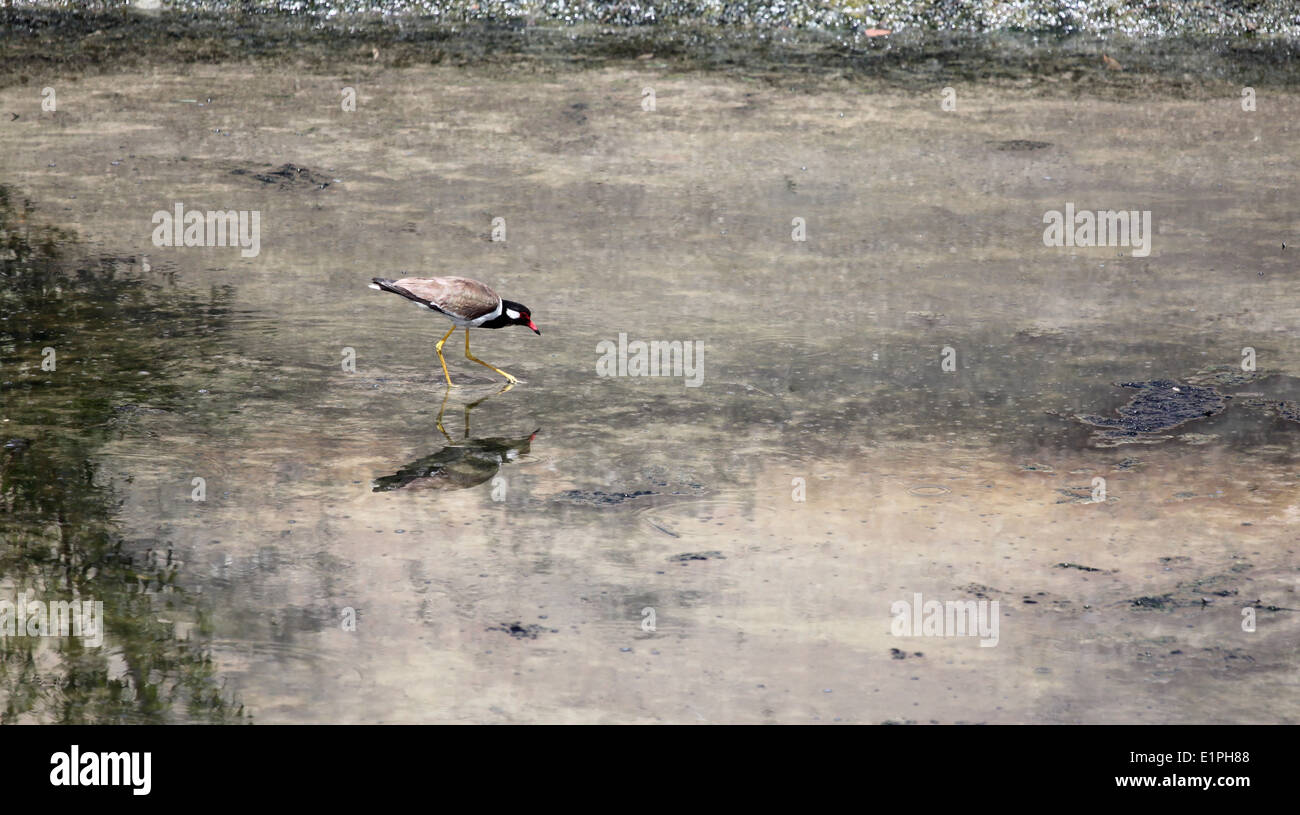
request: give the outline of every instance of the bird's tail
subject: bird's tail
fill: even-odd
[[[387,278],[374,277],[369,287],[373,289],[390,292],[398,295],[419,305],[441,313],[446,313],[438,306],[398,285],[398,281]]]

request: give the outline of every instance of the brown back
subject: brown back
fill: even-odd
[[[466,320],[472,320],[495,311],[500,301],[496,292],[484,283],[464,277],[434,277],[430,278],[406,278],[395,281],[391,286],[404,290],[414,299],[432,304],[440,310]]]

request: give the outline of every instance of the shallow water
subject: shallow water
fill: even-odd
[[[120,607],[102,654],[85,657],[38,646],[43,685],[5,661],[6,720],[502,721],[1296,722],[1297,423],[1237,404],[1153,443],[1100,447],[1076,414],[1111,415],[1133,396],[1115,383],[1188,377],[1254,349],[1265,379],[1223,392],[1300,396],[1293,248],[1298,97],[1278,91],[1248,115],[1235,98],[1125,102],[961,84],[958,113],[940,111],[939,97],[829,79],[801,92],[731,76],[625,68],[513,77],[445,65],[402,70],[359,64],[342,74],[290,75],[241,64],[89,77],[60,85],[60,111],[44,115],[30,86],[0,90],[0,110],[22,111],[0,134],[0,177],[13,192],[5,233],[55,225],[46,273],[63,277],[6,306],[3,436],[26,441],[7,452],[6,585],[71,586]],[[447,397],[432,346],[446,325],[365,284],[402,273],[472,275],[529,306],[542,330],[474,331],[473,352],[524,380],[512,389],[464,358],[459,331],[446,346],[456,390]],[[1156,228],[1151,252],[1044,247],[1042,215],[1071,201],[1086,209],[1152,209]],[[261,211],[261,252],[152,246],[152,212],[174,206]],[[915,595],[1000,601],[1000,640],[891,636],[890,604]],[[628,339],[703,342],[703,381],[597,376],[598,343]],[[265,184],[252,176],[291,162],[321,175],[330,186]],[[67,708],[68,678],[88,673],[112,700]],[[416,466],[426,479],[376,492],[375,482]],[[57,372],[39,370],[43,346],[60,348]],[[343,86],[358,88],[357,112],[339,110]],[[790,239],[794,217],[806,219],[807,241]],[[505,218],[506,241],[490,240],[495,217]],[[1091,500],[1095,477],[1106,478],[1106,501]],[[192,501],[193,478],[205,478],[206,501]],[[1248,605],[1259,630],[1240,629]],[[649,85],[658,109],[640,108]]]

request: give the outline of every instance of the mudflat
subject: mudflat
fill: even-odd
[[[66,707],[56,678],[91,671],[132,688],[203,689],[206,707],[127,705],[131,719],[396,722],[1294,722],[1299,719],[1296,524],[1300,519],[1299,425],[1273,406],[1300,398],[1294,254],[1299,97],[1285,86],[1259,87],[1253,112],[1230,82],[1190,95],[1182,78],[1117,90],[1103,65],[1068,82],[959,78],[932,84],[820,71],[796,79],[631,56],[592,68],[509,70],[494,62],[390,64],[368,53],[292,69],[258,60],[57,70],[0,88],[0,180],[6,187],[7,275],[31,282],[27,257],[41,257],[50,285],[14,287],[3,357],[5,476],[31,504],[6,520],[6,576],[41,583],[61,539],[98,553],[83,589],[118,602],[98,668],[42,651],[33,675],[5,674],[17,721],[53,721]],[[456,390],[447,399],[433,345],[447,324],[366,288],[372,275],[469,275],[528,305],[543,332],[474,331],[474,353],[524,380],[505,393],[487,370],[447,353]],[[1121,246],[1045,246],[1045,212],[1077,209],[1151,211],[1150,255]],[[704,343],[698,388],[678,376],[600,376],[597,364],[620,338]],[[260,246],[156,246],[154,214],[184,210],[259,213]],[[1098,426],[1122,422],[1136,382],[1193,387],[1215,407],[1168,423],[1098,440]],[[998,624],[997,644],[918,626],[897,637],[894,604],[978,603]],[[1213,372],[1239,370],[1247,347],[1258,375],[1225,384]],[[66,509],[61,534],[48,524],[54,494]],[[42,370],[42,348],[58,349],[58,368]],[[57,93],[57,111],[40,109],[45,86]]]

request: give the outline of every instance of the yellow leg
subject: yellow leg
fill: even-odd
[[[445,376],[448,388],[457,387],[451,382],[446,364],[442,352],[442,348],[445,342],[455,330],[456,326],[454,325],[436,344],[435,348]]]
[[[442,421],[443,415],[450,393],[450,388],[445,393],[436,421],[437,428],[447,439],[450,445],[455,443],[443,426]]]
[[[469,344],[469,337],[468,328],[465,328],[465,335],[466,341],[465,350],[466,358],[470,360],[478,363],[502,375],[512,385],[518,382],[517,378],[508,373],[473,356],[470,351]]]

